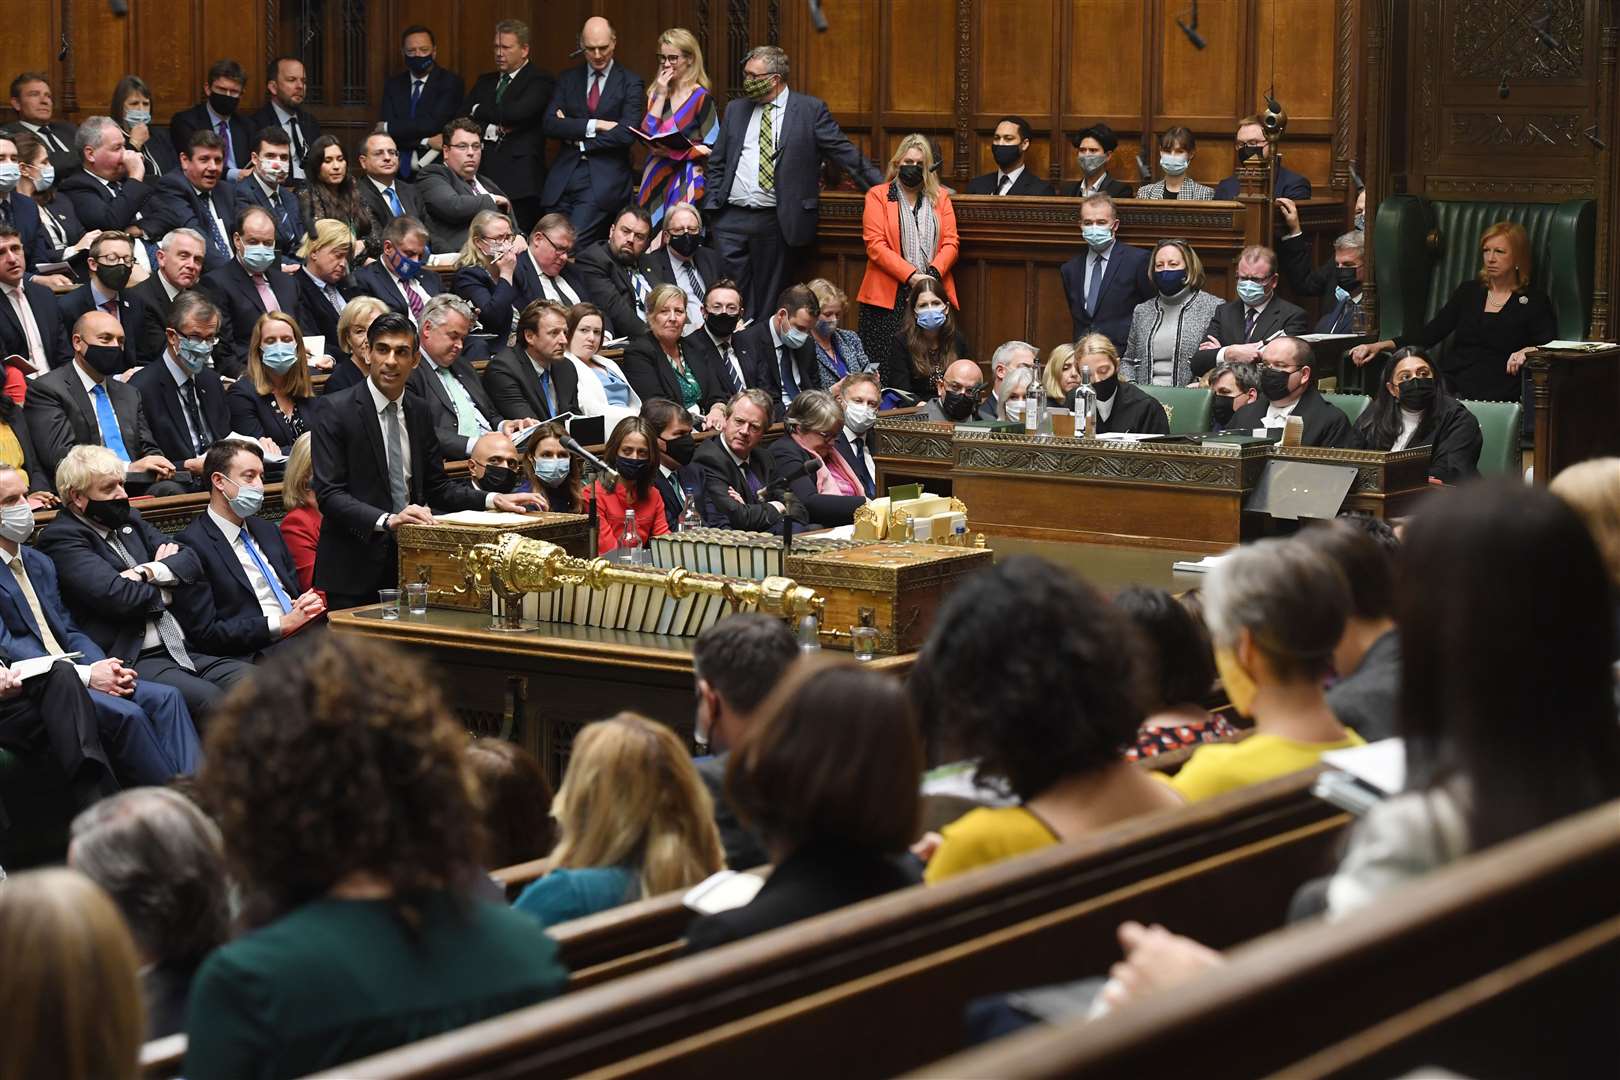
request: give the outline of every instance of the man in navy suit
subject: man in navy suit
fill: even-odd
[[[679,519],[689,503],[698,504],[701,512],[701,495],[704,485],[703,469],[693,461],[696,449],[691,416],[682,406],[666,398],[652,398],[642,403],[640,414],[658,433],[657,457],[658,466],[654,473],[653,482],[662,499],[669,532],[677,532]]]
[[[870,445],[870,431],[877,418],[882,393],[880,380],[875,372],[850,373],[843,381],[839,399],[845,413],[844,429],[835,441],[835,448],[860,480],[868,499],[877,496],[876,482],[877,472]]]
[[[559,213],[548,213],[539,219],[530,235],[527,252],[518,258],[514,276],[514,284],[517,297],[515,306],[520,310],[535,300],[550,300],[566,308],[589,298],[584,279],[579,270],[570,260],[578,244],[573,225],[567,217]]]
[[[215,61],[207,73],[204,101],[191,108],[175,114],[171,121],[171,139],[177,151],[189,147],[194,134],[205,129],[221,139],[225,169],[225,179],[232,182],[239,180],[250,164],[252,125],[236,113],[246,80],[246,73],[239,63],[231,59]]]
[[[511,422],[528,419],[546,420],[569,413],[582,414],[578,398],[578,374],[564,354],[568,344],[567,309],[553,302],[541,301],[524,306],[517,323],[518,343],[497,353],[483,372],[483,389],[498,415]]]
[[[294,160],[288,131],[271,125],[258,130],[254,137],[254,150],[251,158],[253,173],[233,185],[239,211],[255,205],[270,214],[275,229],[275,249],[283,263],[296,263],[306,228],[295,196],[288,186],[289,171]]]
[[[235,256],[227,265],[204,274],[197,287],[221,310],[220,343],[214,354],[214,368],[231,379],[243,374],[255,324],[262,315],[274,309],[291,314],[301,327],[307,323],[296,283],[276,265],[274,244],[277,231],[268,211],[252,206],[241,212],[231,233]]]
[[[187,634],[212,652],[258,662],[278,644],[323,619],[326,608],[321,595],[313,589],[300,593],[295,563],[277,527],[257,516],[264,493],[264,459],[259,446],[227,440],[209,447],[201,470],[209,495],[208,511],[194,518],[176,539],[198,557],[205,584],[198,602],[188,613]]]
[[[522,230],[529,230],[541,214],[541,196],[546,175],[544,123],[556,80],[547,72],[530,63],[530,29],[525,23],[510,18],[496,23],[494,37],[495,71],[481,74],[462,105],[461,114],[472,118],[483,132],[484,149],[483,168],[512,202],[514,217]]]
[[[1258,115],[1251,115],[1240,120],[1235,135],[1238,162],[1243,162],[1254,158],[1267,159],[1273,152],[1272,144],[1266,139],[1264,128]],[[1295,200],[1310,199],[1313,186],[1308,179],[1280,165],[1276,169],[1274,195]],[[1213,198],[1219,200],[1236,199],[1239,189],[1238,178],[1234,175],[1222,180],[1216,185]]]
[[[751,49],[744,66],[744,88],[750,99],[733,101],[726,109],[718,142],[709,158],[705,209],[714,212],[714,236],[720,256],[741,275],[749,311],[770,311],[787,278],[787,262],[814,241],[818,218],[820,161],[827,157],[838,163],[862,191],[882,180],[878,170],[850,144],[821,100],[787,88],[788,54],[773,45]]]
[[[559,141],[559,148],[540,198],[548,211],[568,215],[581,247],[590,245],[606,236],[609,215],[631,197],[633,178],[628,155],[635,138],[631,131],[641,125],[645,111],[645,86],[643,78],[615,63],[616,33],[606,19],[596,15],[585,21],[579,40],[587,63],[562,73],[545,114],[544,135]]]
[[[1148,256],[1145,251],[1117,241],[1119,218],[1112,197],[1100,193],[1084,199],[1081,205],[1081,227],[1089,251],[1067,261],[1060,269],[1073,320],[1073,337],[1076,342],[1087,333],[1098,332],[1107,335],[1120,352],[1124,352],[1135,307],[1153,296],[1148,273]]]
[[[125,289],[134,266],[133,243],[128,234],[109,230],[101,233],[88,249],[89,282],[72,292],[59,297],[60,315],[63,332],[68,334],[81,316],[92,310],[102,310],[116,318],[124,329],[124,345],[126,356],[126,370],[145,364],[154,358],[139,352],[147,317],[144,301]]]
[[[674,284],[687,293],[688,321],[683,333],[690,336],[702,327],[705,298],[709,283],[733,277],[732,271],[712,248],[702,246],[702,219],[697,207],[689,203],[680,203],[669,209],[663,220],[663,245],[645,255],[643,262],[655,284]]]
[[[742,294],[735,280],[722,277],[709,283],[705,299],[701,332],[687,335],[683,340],[683,346],[703,356],[712,370],[718,373],[721,383],[731,395],[764,385],[760,361],[747,334],[735,332],[744,312]]]
[[[51,250],[47,233],[41,224],[39,207],[31,197],[15,190],[15,182],[9,187],[0,187],[0,224],[8,224],[17,229],[22,241],[28,267],[32,268],[38,263],[50,261]],[[8,137],[0,134],[0,166],[14,166],[20,176],[20,156],[16,143]]]
[[[153,187],[146,182],[146,164],[140,152],[127,148],[123,130],[109,117],[91,116],[81,125],[78,145],[83,147],[81,159],[82,170],[71,173],[58,183],[59,197],[65,197],[73,204],[74,212],[85,229],[128,229],[152,195]]]
[[[216,305],[199,291],[185,291],[177,297],[168,317],[161,359],[144,366],[128,383],[140,392],[142,408],[161,453],[193,476],[193,490],[200,490],[207,484],[202,475],[203,456],[214,441],[230,433],[232,427],[225,387],[209,361],[217,345],[222,317]]]
[[[29,70],[16,76],[10,85],[10,104],[19,119],[1,129],[0,133],[18,130],[30,132],[46,147],[49,159],[56,169],[58,176],[65,176],[76,166],[78,157],[75,146],[76,133],[73,125],[52,120],[54,97],[47,75]]]
[[[430,409],[418,396],[406,393],[406,384],[421,358],[416,331],[407,317],[392,312],[377,316],[367,331],[370,373],[364,382],[325,399],[312,424],[313,487],[323,518],[313,580],[334,610],[376,602],[378,589],[398,585],[398,553],[394,535],[401,524],[432,524],[432,514],[481,508],[520,513],[528,504],[516,496],[475,492],[468,484],[448,479],[443,468],[444,453],[435,434]]]
[[[69,362],[72,357],[67,334],[62,325],[59,306],[53,293],[44,285],[24,280],[25,260],[21,238],[14,226],[0,224],[0,357],[16,355],[27,357],[39,373]]]
[[[1332,277],[1324,279],[1322,315],[1313,329],[1315,333],[1347,334],[1356,332],[1355,323],[1363,289],[1365,269],[1365,234],[1359,230],[1352,230],[1337,237],[1334,243],[1334,260]],[[1313,276],[1309,264],[1308,245],[1300,238],[1290,243],[1290,238],[1284,238],[1279,254],[1285,275],[1292,281],[1300,277]],[[1295,262],[1290,269],[1290,256]]]
[[[127,660],[143,681],[172,687],[180,692],[193,718],[204,720],[225,691],[249,672],[247,664],[217,655],[187,634],[177,614],[203,597],[202,569],[196,552],[172,543],[130,508],[123,524],[113,524],[103,515],[89,516],[89,506],[125,498],[124,463],[104,447],[76,446],[58,468],[58,485],[64,507],[42,531],[36,546],[55,563],[69,609],[82,629],[104,654]]]
[[[256,134],[271,128],[279,128],[287,137],[290,151],[289,182],[295,186],[305,181],[302,163],[310,147],[321,135],[320,123],[303,105],[307,90],[307,79],[304,64],[296,56],[281,56],[272,61],[267,89],[267,103],[248,119]]]
[[[392,136],[400,155],[399,174],[408,179],[420,165],[430,163],[442,150],[442,129],[454,118],[466,91],[462,76],[436,65],[436,40],[430,28],[418,24],[407,27],[401,35],[402,50],[407,70],[389,77],[384,85],[381,112],[381,130]]]
[[[414,324],[418,323],[421,312],[429,300],[444,290],[438,274],[423,272],[428,251],[429,234],[422,223],[411,217],[397,217],[386,226],[382,234],[382,256],[354,273],[355,283],[362,293],[380,299],[392,310],[407,317]]]
[[[148,240],[157,241],[174,229],[184,227],[193,229],[207,241],[204,263],[206,271],[225,266],[234,257],[229,237],[231,225],[238,216],[233,188],[220,182],[224,170],[223,143],[212,131],[200,130],[193,134],[191,143],[180,148],[180,170],[160,177],[155,191],[142,213],[141,226]]]
[[[773,420],[780,420],[795,396],[806,390],[822,389],[820,367],[810,334],[820,310],[816,295],[802,283],[785,288],[773,308],[775,314],[759,319],[736,336],[738,346],[756,358],[757,386],[768,394],[774,405]]]

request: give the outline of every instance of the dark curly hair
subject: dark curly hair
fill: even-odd
[[[211,716],[200,779],[201,793],[221,826],[228,861],[244,892],[246,922],[257,926],[325,894],[345,876],[364,871],[390,884],[400,915],[413,924],[420,894],[449,889],[467,895],[479,872],[484,841],[464,730],[454,720],[422,664],[392,647],[328,633],[305,648],[285,650],[231,690]]]
[[[933,725],[936,746],[950,754],[978,758],[977,781],[1008,789],[1026,802],[1064,777],[1096,771],[1121,760],[1122,749],[1133,740],[1145,712],[1145,667],[1139,659],[1144,649],[1131,622],[1092,587],[1045,559],[1020,555],[967,579],[944,603],[909,680],[918,714]]]
[[[1130,586],[1114,596],[1114,605],[1130,617],[1148,645],[1148,656],[1154,672],[1152,712],[1189,704],[1200,704],[1209,696],[1216,678],[1213,648],[1207,630],[1198,618],[1166,590],[1144,586]]]

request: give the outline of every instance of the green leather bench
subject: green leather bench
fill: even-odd
[[[1370,403],[1371,398],[1367,395],[1329,392],[1322,392],[1321,396],[1328,402],[1341,410],[1353,425]]]
[[[1481,428],[1482,446],[1478,467],[1481,475],[1521,474],[1523,467],[1520,450],[1520,432],[1522,406],[1518,403],[1489,402],[1464,400],[1460,402],[1474,415]]]
[[[1141,385],[1142,390],[1159,401],[1166,411],[1169,421],[1169,435],[1199,434],[1210,430],[1213,392],[1199,387],[1170,387],[1151,385]]]

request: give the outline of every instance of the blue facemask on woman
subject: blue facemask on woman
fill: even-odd
[[[921,310],[916,313],[916,321],[919,327],[929,330],[938,330],[946,323],[946,309],[942,307]]]

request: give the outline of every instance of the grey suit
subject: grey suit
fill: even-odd
[[[1327,704],[1341,723],[1351,728],[1369,742],[1392,737],[1396,734],[1396,715],[1401,675],[1401,649],[1399,631],[1391,630],[1377,639],[1368,650],[1357,667],[1329,689],[1326,696]]]
[[[459,251],[466,241],[470,222],[480,211],[499,209],[493,196],[506,194],[486,176],[476,175],[476,181],[485,194],[475,193],[470,183],[451,171],[444,164],[435,164],[420,170],[417,180],[417,191],[423,206],[424,223],[429,231],[432,250],[436,253],[450,253]]]
[[[1221,302],[1217,297],[1199,290],[1190,296],[1178,309],[1166,309],[1158,297],[1139,303],[1134,310],[1126,347],[1120,359],[1121,377],[1142,386],[1152,383],[1152,343],[1155,332],[1165,318],[1178,320],[1172,386],[1186,386],[1192,382],[1192,359],[1203,340]]]

